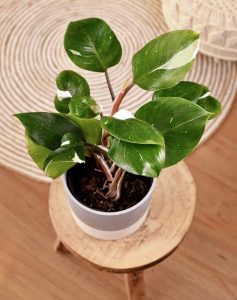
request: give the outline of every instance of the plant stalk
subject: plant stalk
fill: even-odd
[[[121,91],[118,96],[114,102],[111,112],[111,116],[113,116],[118,110],[120,106],[122,101],[126,95],[130,90],[133,87],[134,83],[129,80],[127,80],[124,85]],[[109,133],[108,133],[104,131],[101,139],[102,143],[106,148],[108,145],[108,141]]]
[[[125,96],[133,86],[135,84],[132,82],[126,81],[121,91],[118,96],[114,102],[111,113],[111,116],[113,116],[118,110],[121,104],[121,103]]]
[[[113,102],[115,98],[115,96],[111,83],[107,69],[105,71],[105,75],[107,83],[110,93],[112,100]]]
[[[124,177],[126,172],[120,168],[118,168],[116,172],[112,182],[110,184],[108,193],[106,194],[106,198],[111,198],[114,200],[112,201],[116,201],[120,198],[121,194],[121,190]]]
[[[97,162],[101,167],[101,168],[105,175],[108,181],[113,181],[113,177],[110,171],[110,169],[105,160],[99,155],[95,153],[93,155]]]

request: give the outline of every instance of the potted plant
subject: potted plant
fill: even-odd
[[[61,72],[56,78],[57,92],[54,101],[58,113],[40,112],[19,113],[15,115],[22,123],[26,130],[26,141],[29,154],[37,165],[52,179],[63,175],[63,182],[74,219],[85,232],[100,239],[117,239],[127,236],[137,230],[144,221],[148,212],[155,181],[162,169],[174,165],[190,154],[201,138],[207,122],[218,115],[221,110],[220,102],[211,96],[207,87],[193,82],[183,81],[185,75],[191,70],[199,46],[199,34],[191,30],[179,30],[166,33],[152,40],[134,55],[132,61],[132,79],[126,80],[120,94],[115,98],[108,72],[109,68],[119,63],[122,55],[122,48],[116,36],[106,22],[97,18],[90,18],[70,23],[65,34],[64,47],[71,61],[80,68],[96,72],[104,72],[112,100],[110,116],[104,116],[102,109],[90,94],[90,89],[85,78],[73,71],[67,70]],[[135,86],[154,92],[152,99],[142,106],[134,113],[119,108],[126,94]]]

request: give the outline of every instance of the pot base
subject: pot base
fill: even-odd
[[[119,230],[108,231],[100,230],[97,229],[87,225],[78,218],[70,208],[70,210],[72,215],[75,222],[80,228],[82,230],[89,235],[95,238],[103,240],[116,240],[121,239],[127,237],[137,231],[142,225],[146,219],[147,215],[148,215],[149,209],[145,212],[145,213],[137,222],[130,226],[126,228]]]

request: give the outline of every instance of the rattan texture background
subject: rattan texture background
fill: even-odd
[[[162,14],[160,1],[154,0],[40,0],[36,1],[24,0],[0,0],[0,107],[1,121],[0,150],[0,163],[6,167],[13,169],[37,180],[48,182],[50,180],[36,167],[27,154],[24,138],[24,130],[20,124],[11,114],[18,112],[35,111],[54,111],[53,100],[56,91],[55,82],[56,75],[64,69],[73,69],[81,74],[89,81],[92,96],[102,105],[106,113],[110,111],[111,102],[104,74],[95,73],[81,70],[74,66],[68,58],[63,47],[64,32],[69,21],[90,17],[99,17],[105,19],[113,29],[121,42],[123,49],[123,56],[119,65],[112,68],[109,72],[115,93],[118,93],[125,80],[131,77],[131,63],[132,55],[147,42],[158,35],[168,30]],[[210,123],[204,137],[205,140],[214,132],[226,115],[235,97],[237,68],[236,63],[218,60],[199,54],[193,70],[187,78],[207,85],[211,88],[213,95],[221,100],[224,110],[220,117]],[[122,106],[132,111],[139,105],[150,99],[150,94],[136,87],[127,96]]]

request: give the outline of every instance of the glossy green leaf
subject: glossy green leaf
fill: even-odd
[[[101,110],[100,107],[92,97],[88,96],[80,96],[74,95],[76,96],[73,96],[69,104],[70,115],[74,115],[80,118],[88,119],[93,118],[99,114]]]
[[[197,105],[187,100],[180,98],[173,98],[165,97],[148,103],[141,107],[135,114],[136,117],[150,123],[160,131],[164,137],[165,141],[166,155],[165,167],[170,166],[182,160],[192,151],[199,141],[204,131],[207,120],[211,113],[209,113]]]
[[[111,146],[108,153],[109,157],[120,167],[130,173],[140,175],[151,177],[157,177],[162,169],[165,159],[165,148],[159,145],[147,145],[137,144],[125,142],[115,138],[111,139]]]
[[[61,91],[67,91],[72,95],[70,96],[77,95],[84,96],[88,96],[90,95],[90,91],[89,86],[85,78],[73,71],[69,70],[63,70],[56,78],[56,82],[57,88]]]
[[[106,69],[115,65],[120,61],[122,53],[122,49],[120,43],[114,33],[105,21],[97,18],[89,18],[69,23],[65,36],[64,41],[64,46],[67,53],[72,62],[81,68],[84,69],[97,72],[104,72]]]
[[[221,111],[221,106],[220,102],[216,99],[208,95],[210,95],[209,89],[205,86],[194,82],[186,81],[182,81],[177,85],[168,89],[158,90],[153,94],[153,100],[159,100],[160,97],[178,97],[189,100],[195,103],[203,108],[207,111],[211,113],[209,119],[215,118]]]
[[[96,119],[90,118],[92,119],[83,119],[78,117],[74,115],[69,115],[68,117],[74,122],[76,123],[81,130],[85,138],[86,142],[93,144],[101,144],[101,140],[102,130],[100,125],[100,121]]]
[[[68,105],[73,95],[85,96],[89,96],[90,95],[90,91],[89,86],[86,80],[81,76],[75,72],[70,70],[64,70],[57,76],[56,81],[57,88],[58,90],[54,100],[55,108],[60,112],[65,113],[69,113],[69,109]]]
[[[66,113],[65,114],[69,113],[69,104],[71,100],[71,98],[58,99],[60,98],[56,95],[54,99],[54,105],[57,111],[62,113]]]
[[[151,144],[164,145],[164,140],[162,135],[152,126],[150,124],[134,118],[123,120],[118,119],[111,117],[103,117],[100,122],[101,122],[101,127],[111,135],[121,140],[126,141],[131,143],[142,144]]]
[[[79,136],[73,133],[66,133],[62,138],[61,143],[61,147],[68,147],[72,148],[73,147],[77,147],[77,146],[82,144],[83,143]]]
[[[195,103],[204,109],[208,112],[212,113],[211,114],[209,118],[209,120],[214,118],[218,115],[219,115],[222,109],[221,103],[218,100],[211,96],[207,96],[207,97],[196,100],[198,101]]]
[[[77,148],[71,147],[61,147],[52,152],[47,158],[44,164],[44,170],[46,175],[52,178],[55,178],[61,175],[76,164],[77,163],[83,163],[85,162],[83,145],[81,144],[76,147]]]
[[[152,99],[155,100],[159,99],[161,97],[177,97],[193,101],[195,102],[196,101],[201,97],[209,92],[209,89],[205,86],[194,82],[186,81],[181,81],[180,83],[173,87],[166,89],[158,90],[154,92],[153,97]]]
[[[191,30],[176,30],[162,35],[154,39],[147,44],[139,51],[135,54],[132,61],[133,75],[133,82],[145,90],[155,91],[153,90],[168,88],[177,85],[191,68],[198,49],[199,41],[199,34]]]
[[[82,139],[84,139],[83,135],[80,129],[73,123],[63,116],[58,114],[42,112],[34,112],[30,113],[21,113],[15,115],[21,122],[24,126],[29,134],[37,144],[41,145],[51,150],[57,149],[61,144],[61,140],[64,134],[69,133],[74,133],[78,135]]]
[[[36,143],[30,136],[26,131],[25,137],[26,139],[26,143],[28,152],[32,159],[40,169],[44,170],[43,166],[46,159],[52,151],[52,150],[49,149]]]

